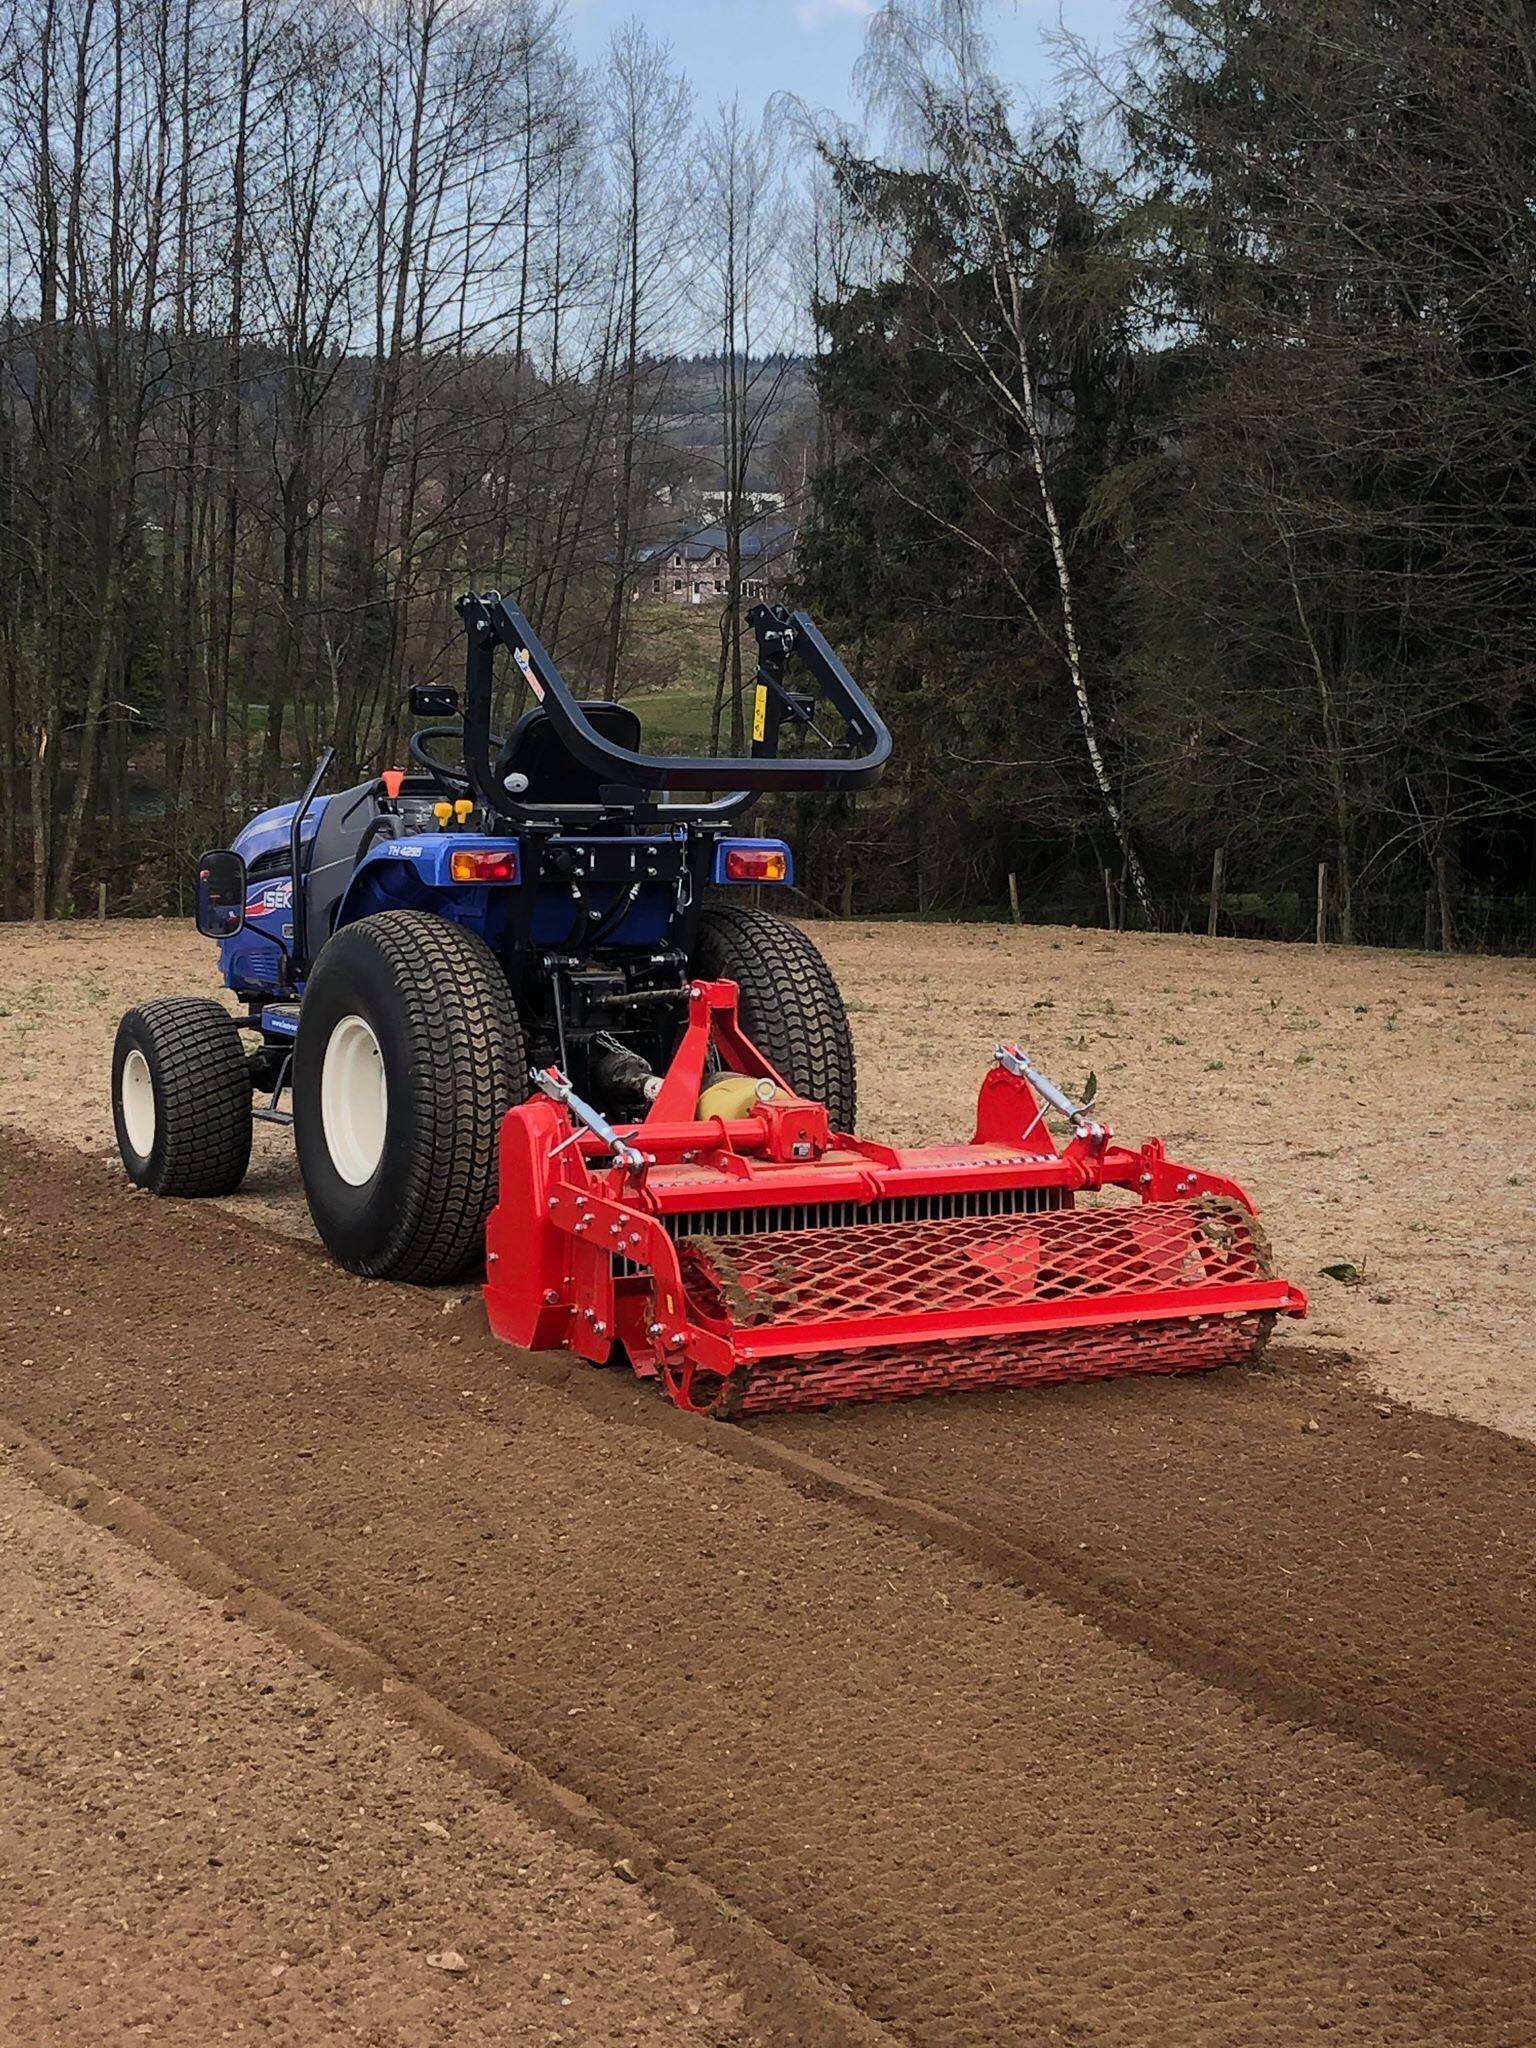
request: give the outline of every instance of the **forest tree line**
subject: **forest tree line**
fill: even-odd
[[[820,615],[898,734],[897,765],[873,797],[778,809],[803,844],[802,882],[822,908],[996,910],[1013,878],[1027,913],[1202,927],[1214,864],[1241,929],[1313,931],[1320,870],[1329,937],[1529,945],[1536,855],[1536,721],[1531,624],[1536,444],[1536,6],[1506,0],[1145,0],[1121,53],[1066,52],[1060,105],[1025,113],[990,72],[983,10],[966,0],[888,0],[869,23],[863,133],[795,108],[699,114],[666,46],[631,28],[595,78],[570,59],[557,6],[462,0],[12,0],[0,48],[0,162],[8,235],[0,444],[0,867],[6,915],[70,914],[104,881],[120,908],[173,905],[186,863],[328,743],[357,771],[397,757],[405,682],[454,668],[453,595],[473,582],[515,588],[576,680],[609,695],[633,682],[635,565],[689,469],[668,385],[684,357],[712,363],[716,483],[738,545],[755,468],[776,461],[799,524],[794,593]],[[713,728],[728,751],[741,737],[741,602],[723,606]],[[811,431],[777,448],[775,399],[800,355],[817,403]]]
[[[800,569],[819,606],[845,621],[900,733],[906,816],[865,814],[852,828],[908,898],[1003,901],[1004,867],[1019,870],[1025,898],[1103,919],[1106,893],[1137,922],[1203,924],[1217,855],[1254,928],[1314,933],[1319,867],[1329,937],[1531,944],[1536,817],[1536,8],[1505,0],[1159,0],[1140,9],[1135,44],[1110,66],[1082,54],[1075,105],[1022,123],[996,94],[970,10],[954,5],[888,11],[875,22],[872,71],[908,142],[900,159],[845,144],[831,158],[857,237],[838,289],[817,303],[824,453]]]
[[[262,802],[288,795],[324,744],[347,776],[398,758],[407,683],[454,677],[461,647],[451,600],[471,584],[514,589],[587,689],[616,692],[630,625],[634,558],[698,456],[668,434],[669,366],[702,349],[722,384],[724,526],[738,545],[763,432],[794,359],[780,346],[792,301],[779,251],[780,186],[756,129],[733,107],[702,118],[666,48],[637,24],[617,34],[596,76],[571,61],[557,5],[509,0],[14,0],[0,26],[0,200],[7,234],[0,398],[0,871],[5,915],[70,915],[106,885],[114,908],[162,908],[183,902],[188,864]],[[721,695],[736,658],[721,642]]]

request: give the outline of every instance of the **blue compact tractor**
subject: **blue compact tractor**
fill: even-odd
[[[499,1127],[542,1075],[599,1127],[643,1118],[684,1030],[691,988],[701,981],[736,983],[743,1028],[794,1090],[827,1108],[834,1129],[853,1129],[855,1068],[844,1008],[825,961],[800,929],[731,893],[791,882],[793,857],[783,842],[741,834],[754,801],[772,790],[858,790],[876,782],[891,751],[888,731],[809,617],[761,604],[748,615],[759,649],[749,758],[654,757],[640,750],[640,718],[625,702],[578,702],[518,605],[492,593],[459,601],[469,646],[463,711],[452,688],[413,687],[412,716],[432,720],[409,739],[410,765],[327,795],[328,750],[298,800],[265,811],[199,864],[197,925],[219,943],[221,972],[243,1011],[195,997],[150,1001],[128,1012],[118,1030],[111,1078],[117,1138],[130,1179],[159,1194],[225,1195],[239,1186],[249,1160],[253,1117],[291,1125],[307,1200],[320,1236],[341,1263],[361,1274],[427,1282],[456,1277],[483,1256],[486,1220],[496,1196]],[[506,649],[534,701],[504,737],[491,731],[496,650]]]

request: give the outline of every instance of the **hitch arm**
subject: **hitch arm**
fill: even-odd
[[[642,1173],[647,1163],[644,1155],[626,1142],[600,1112],[575,1093],[570,1083],[557,1068],[531,1070],[531,1082],[540,1092],[567,1109],[575,1122],[599,1141],[609,1152],[615,1165],[632,1174]],[[578,1130],[565,1144],[573,1143],[581,1134]]]

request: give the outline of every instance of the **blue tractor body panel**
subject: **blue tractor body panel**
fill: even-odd
[[[473,930],[499,955],[514,944],[557,951],[579,945],[596,928],[605,954],[652,950],[666,946],[680,907],[676,881],[650,873],[647,855],[670,843],[682,847],[690,837],[686,826],[670,826],[651,833],[595,837],[556,833],[539,837],[540,854],[568,852],[577,860],[600,847],[606,868],[619,867],[618,879],[589,878],[579,892],[546,871],[532,877],[524,835],[433,830],[411,837],[380,839],[363,854],[335,909],[334,930],[378,912],[396,909],[427,910]],[[288,802],[259,813],[230,842],[249,870],[243,930],[220,942],[220,973],[231,988],[244,992],[287,993],[281,969],[294,937],[290,837],[296,803]],[[515,875],[505,881],[461,882],[452,879],[452,858],[458,851],[486,857],[509,852],[516,860]],[[721,837],[715,843],[708,878],[717,885],[731,884],[723,862],[731,847],[782,854],[785,885],[793,878],[788,846],[776,839]],[[301,823],[301,847],[312,848],[332,796],[316,797]],[[324,942],[320,934],[309,934],[312,953]]]

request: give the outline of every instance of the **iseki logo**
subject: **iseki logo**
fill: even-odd
[[[292,893],[291,877],[265,885],[249,895],[246,906],[246,918],[258,918],[289,909],[291,905]]]

